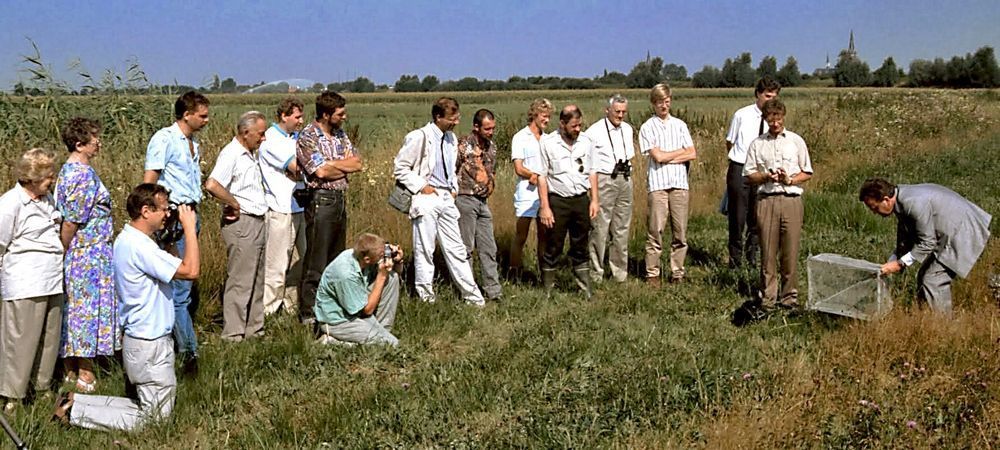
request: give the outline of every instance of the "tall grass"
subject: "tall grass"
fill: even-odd
[[[956,319],[944,320],[912,308],[912,272],[894,280],[897,310],[881,323],[861,323],[818,314],[779,316],[742,330],[728,325],[728,313],[741,302],[735,275],[725,268],[725,218],[714,212],[725,181],[724,135],[731,112],[752,100],[744,90],[676,90],[673,112],[689,124],[700,156],[692,166],[692,217],[689,227],[690,283],[653,292],[633,278],[623,285],[601,284],[596,301],[588,302],[567,291],[548,301],[533,285],[504,285],[508,302],[479,311],[463,307],[447,289],[440,289],[444,301],[431,305],[403,300],[394,332],[403,340],[400,349],[320,347],[291,317],[280,316],[267,322],[267,338],[232,345],[218,340],[217,305],[225,258],[218,229],[218,208],[208,199],[203,210],[202,308],[198,320],[203,359],[201,378],[181,381],[174,418],[132,435],[66,430],[47,422],[50,404],[35,404],[18,411],[12,422],[34,447],[123,448],[510,447],[687,447],[728,448],[795,447],[987,447],[1000,439],[997,349],[999,315],[986,286],[986,274],[997,267],[1000,251],[995,239],[969,279],[956,282]],[[882,261],[894,243],[894,222],[870,215],[856,199],[856,188],[868,175],[886,175],[901,183],[931,181],[951,186],[995,215],[1000,209],[1000,184],[991,181],[1000,168],[996,149],[1000,144],[1000,97],[993,91],[787,89],[781,93],[789,105],[788,127],[808,142],[817,176],[807,185],[803,255],[831,251],[874,261]],[[105,122],[104,151],[94,165],[114,196],[117,229],[123,224],[124,195],[140,180],[146,141],[157,128],[171,124],[171,97],[118,95],[95,97],[0,98],[0,110],[20,119],[0,122],[5,162],[34,144],[58,148],[57,124],[77,113]],[[410,248],[410,223],[384,203],[391,182],[391,161],[406,132],[427,122],[432,94],[349,95],[350,131],[366,161],[365,171],[351,178],[349,235],[372,230]],[[455,93],[466,116],[459,131],[468,133],[472,111],[487,106],[498,115],[498,142],[503,153],[511,135],[524,125],[527,102],[544,95],[558,103],[578,102],[588,123],[598,119],[606,92]],[[252,108],[270,113],[281,96],[212,96],[211,123],[200,134],[206,175],[231,134],[237,115]],[[514,176],[509,163],[498,166],[496,194],[490,200],[501,250],[513,234],[512,196]],[[645,161],[639,157],[633,183],[636,192],[630,258],[637,269],[645,226]],[[644,91],[625,91],[631,102],[629,120],[637,128],[650,113]],[[115,368],[100,374],[100,392],[121,394],[122,374]],[[0,173],[4,186],[14,185],[9,173]]]

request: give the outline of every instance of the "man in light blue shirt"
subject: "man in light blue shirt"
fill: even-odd
[[[169,203],[176,205],[187,204],[197,213],[197,206],[202,198],[202,188],[199,147],[193,135],[208,123],[209,100],[201,94],[191,91],[179,96],[174,106],[176,123],[155,133],[148,144],[143,179],[143,183],[156,183],[169,189]],[[185,280],[174,280],[171,284],[175,315],[174,331],[185,373],[197,374],[197,341],[193,326],[192,315],[198,304],[192,305],[192,282]],[[162,231],[157,233],[156,240],[163,249],[175,244],[177,255],[184,255],[186,240],[175,220],[170,220]]]
[[[167,218],[171,213],[167,190],[160,185],[145,183],[136,187],[127,199],[127,209],[131,219],[114,242],[115,287],[120,300],[120,324],[124,327],[123,358],[126,375],[136,387],[138,402],[128,398],[68,393],[58,401],[54,415],[70,424],[93,429],[134,430],[151,420],[169,416],[174,404],[176,385],[172,331],[175,320],[170,282],[177,279],[194,280],[199,276],[199,250],[196,235],[196,215],[189,205],[180,205],[177,209],[179,220],[188,243],[182,260],[159,248],[152,238],[153,233],[164,228]]]
[[[325,269],[318,286],[314,310],[319,332],[319,342],[326,344],[352,345],[357,344],[386,344],[392,346],[398,346],[398,339],[391,334],[399,298],[399,272],[402,268],[403,254],[399,247],[386,244],[384,238],[367,233],[359,237],[353,249],[344,250]]]

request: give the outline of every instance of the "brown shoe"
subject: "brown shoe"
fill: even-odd
[[[684,276],[682,275],[673,275],[669,280],[670,284],[679,284],[684,282]]]
[[[661,286],[661,280],[659,276],[651,276],[646,278],[646,284],[650,286],[655,289],[659,289]]]

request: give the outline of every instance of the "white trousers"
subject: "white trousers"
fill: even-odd
[[[74,394],[74,402],[70,411],[70,424],[82,427],[101,430],[117,430],[130,431],[139,428],[149,421],[170,417],[175,400],[176,390],[176,380],[174,370],[173,338],[169,334],[157,339],[149,340],[137,339],[126,335],[123,340],[123,359],[126,375],[135,386],[138,394],[138,402],[130,398],[95,395]]]
[[[410,214],[412,221],[415,274],[415,288],[421,300],[431,302],[435,300],[433,288],[433,278],[435,269],[433,261],[435,242],[439,243],[452,279],[460,290],[462,298],[469,303],[480,305],[484,304],[484,298],[475,282],[471,266],[467,258],[467,251],[462,239],[458,222],[460,215],[452,195],[447,190],[439,190],[434,194],[418,194],[413,196]]]
[[[306,250],[306,240],[304,213],[282,213],[269,210],[266,215],[267,237],[265,256],[263,305],[265,314],[270,315],[282,308],[287,312],[295,314],[298,304],[298,286],[302,277],[303,258]]]

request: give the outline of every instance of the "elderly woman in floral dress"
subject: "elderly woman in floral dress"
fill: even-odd
[[[121,328],[118,323],[118,308],[114,291],[112,259],[112,237],[113,232],[110,194],[89,162],[101,150],[100,123],[84,118],[72,118],[63,126],[61,137],[70,155],[60,171],[56,187],[56,204],[63,217],[60,237],[66,252],[64,265],[66,302],[60,351],[60,355],[64,360],[67,377],[71,381],[75,376],[77,391],[93,392],[96,380],[93,371],[93,357],[112,354],[121,348]]]
[[[49,390],[58,353],[63,301],[63,249],[59,237],[60,216],[49,193],[55,177],[53,152],[42,149],[30,149],[15,162],[16,185],[0,197],[0,300],[0,396],[5,397],[4,411],[12,409],[27,395],[29,385],[33,382],[36,392]]]

